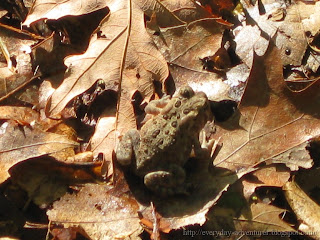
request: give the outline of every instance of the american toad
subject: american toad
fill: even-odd
[[[207,96],[202,92],[195,93],[189,85],[181,88],[179,92],[171,98],[167,96],[161,99],[152,101],[146,106],[145,112],[154,116],[142,126],[141,130],[131,129],[124,135],[119,144],[116,151],[116,157],[118,162],[124,166],[131,166],[136,175],[144,178],[144,184],[155,193],[161,195],[168,195],[185,192],[184,184],[186,176],[185,171],[183,167],[190,156],[192,149],[194,149],[196,154],[201,148],[199,141],[199,134],[206,123],[212,116]]]

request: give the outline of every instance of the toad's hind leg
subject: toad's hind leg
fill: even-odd
[[[146,174],[144,178],[144,183],[150,190],[159,195],[165,196],[169,195],[178,194],[187,194],[186,190],[182,183],[184,183],[186,178],[186,174],[184,169],[178,165],[173,164],[175,165],[170,165],[169,169],[156,171]]]

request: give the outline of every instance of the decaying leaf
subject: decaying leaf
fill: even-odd
[[[245,200],[242,195],[234,185],[227,193],[223,195],[219,203],[211,209],[207,216],[208,220],[204,227],[207,230],[215,231],[216,236],[227,237],[227,239],[239,239],[247,237],[254,238],[252,237],[261,238],[273,236],[278,239],[280,234],[283,237],[287,237],[291,234],[298,235],[298,232],[293,229],[288,223],[283,220],[287,210],[261,202],[257,203],[251,202]],[[242,184],[235,184],[239,186]]]
[[[307,168],[311,168],[313,165],[313,161],[308,151],[306,151],[307,147],[309,146],[309,142],[305,142],[301,144],[291,149],[290,149],[283,153],[275,157],[271,160],[275,163],[282,163],[286,164],[286,166],[290,168],[291,171],[296,171],[300,168],[298,167]]]
[[[16,30],[18,37],[4,31],[0,37],[5,43],[0,56],[0,100],[5,100],[8,106],[0,106],[0,174],[1,188],[19,187],[27,199],[22,205],[27,208],[30,201],[44,208],[55,201],[46,214],[55,226],[69,228],[69,238],[75,237],[77,230],[90,239],[140,239],[143,230],[158,240],[164,232],[170,239],[174,233],[191,228],[214,230],[228,229],[234,238],[245,238],[244,233],[257,231],[256,237],[263,237],[260,233],[298,234],[285,220],[285,210],[272,205],[274,193],[260,198],[259,191],[274,189],[279,190],[290,177],[290,171],[302,170],[317,175],[319,170],[309,169],[316,160],[311,141],[320,134],[319,110],[317,104],[320,99],[318,80],[320,60],[319,2],[307,1],[294,2],[273,0],[241,1],[235,6],[235,1],[145,0],[97,0],[81,1],[35,0],[31,6],[31,1],[21,1],[20,8],[26,10],[20,17],[17,8],[12,13],[9,7],[0,20],[15,23],[30,10],[23,27],[29,30]],[[213,158],[197,159],[192,156],[185,165],[188,194],[160,197],[149,192],[142,180],[127,169],[118,169],[114,158],[114,149],[120,136],[128,130],[140,127],[144,116],[143,109],[150,100],[164,94],[171,94],[183,85],[189,85],[196,91],[204,91],[210,99],[212,110],[216,114],[216,101],[234,99],[239,100],[239,111],[229,120],[222,122],[217,113],[216,124],[210,123],[204,128],[208,138],[216,138],[219,144]],[[309,227],[308,231],[317,231],[319,207],[293,186],[287,184],[283,188],[294,212]],[[11,102],[9,96],[21,89],[27,92],[26,85],[33,79],[40,97],[17,104]],[[305,86],[297,90],[287,88],[293,79]],[[100,180],[101,168],[106,168],[104,184],[86,184]],[[318,193],[318,187],[315,176],[308,188]],[[33,53],[19,50],[25,43]],[[53,237],[63,238],[63,234],[56,230]],[[101,14],[99,20],[93,20],[94,12]],[[104,155],[104,165],[95,160]],[[76,41],[76,32],[84,36]],[[78,19],[89,21],[87,27]],[[53,31],[52,35],[43,41],[43,36],[48,36]],[[5,1],[10,5],[18,1]],[[105,93],[113,96],[103,98]],[[75,156],[76,149],[82,152]],[[99,27],[93,32],[99,22]]]
[[[74,164],[59,162],[53,158],[48,156],[42,156],[37,158],[27,160],[19,163],[10,168],[9,171],[11,182],[18,186],[28,193],[28,200],[25,204],[29,204],[31,200],[36,204],[40,206],[46,206],[66,194],[70,185],[77,185],[89,182],[96,182],[100,179],[99,174],[100,173],[99,168],[100,164],[80,164],[78,163]]]
[[[6,122],[1,126],[0,147],[0,155],[1,173],[0,182],[4,181],[9,177],[8,170],[14,165],[20,162],[29,158],[32,158],[47,154],[57,153],[58,152],[68,148],[74,148],[79,144],[75,142],[62,135],[42,131],[38,129],[33,129],[29,126],[15,126],[7,122]]]
[[[49,114],[54,115],[59,114],[69,101],[89,88],[98,80],[104,81],[107,89],[111,89],[119,92],[117,123],[118,129],[124,128],[128,129],[136,126],[133,109],[131,101],[133,95],[137,90],[142,94],[143,98],[150,98],[154,91],[152,81],[157,80],[163,82],[168,75],[168,70],[165,61],[152,42],[144,27],[143,17],[143,13],[134,2],[129,3],[125,1],[120,2],[110,1],[109,5],[110,13],[102,22],[98,31],[93,35],[86,53],[82,55],[73,56],[66,59],[65,63],[68,67],[64,81],[56,90],[53,94],[47,108]]]
[[[284,1],[262,1],[263,3],[264,12],[261,12],[258,2],[254,6],[247,9],[251,19],[252,17],[263,32],[268,34],[269,37],[281,51],[281,56],[285,72],[285,78],[292,91],[300,91],[311,86],[313,84],[319,79],[315,76],[319,68],[319,58],[312,49],[312,42],[314,38],[319,30],[319,25],[320,19],[317,13],[319,10],[320,6],[319,2],[312,2],[298,1],[290,4]]]
[[[249,26],[242,27],[241,31],[237,32],[236,31],[235,40],[237,44],[236,52],[240,59],[245,63],[247,67],[251,68],[253,63],[254,51],[258,56],[263,56],[265,53],[269,45],[269,40],[262,37],[262,33],[260,29],[256,26]]]
[[[32,23],[41,19],[58,19],[64,16],[71,15],[75,16],[89,13],[100,9],[105,7],[108,1],[98,0],[86,1],[68,0],[64,1],[54,0],[37,0],[33,2],[33,5],[27,17],[27,18],[23,24],[28,26]]]
[[[305,225],[301,224],[299,228],[301,231],[305,232],[306,235],[310,235],[311,237],[316,239],[320,239],[319,228],[320,230],[320,207],[302,190],[299,187],[295,182],[288,181],[283,187],[285,194],[286,198],[292,209],[297,216],[299,220],[303,221]]]
[[[276,44],[282,51],[282,57],[284,65],[291,64],[296,66],[301,64],[307,48],[308,42],[306,35],[307,32],[309,32],[314,36],[319,30],[320,17],[317,14],[320,8],[320,2],[315,2],[312,4],[305,3],[304,1],[299,1],[294,4],[288,7],[286,17],[281,25],[278,30],[278,34],[276,40]]]
[[[279,234],[284,234],[285,237],[286,232],[296,232],[293,228],[289,226],[289,224],[285,222],[281,219],[281,214],[285,213],[285,210],[274,206],[261,203],[253,203],[250,207],[251,212],[252,216],[248,218],[247,216],[242,216],[235,220],[236,229],[240,229],[247,232],[252,231],[257,231],[258,235],[265,233],[274,231],[275,232],[279,232]]]
[[[272,159],[291,150],[303,143],[320,134],[319,115],[318,109],[314,106],[309,108],[304,108],[305,102],[312,101],[318,97],[317,93],[309,93],[303,96],[299,95],[295,95],[287,89],[282,76],[282,67],[279,52],[275,47],[270,46],[266,56],[263,58],[256,56],[253,64],[253,68],[247,84],[246,90],[239,107],[239,121],[234,118],[226,123],[231,131],[220,128],[217,132],[217,137],[221,137],[223,145],[214,162],[215,166],[224,167],[237,171],[248,169],[258,164]],[[235,121],[234,125],[230,121]],[[303,162],[301,166],[306,166]]]
[[[130,237],[133,239],[142,232],[142,228],[139,223],[139,219],[137,214],[138,206],[135,201],[124,194],[119,196],[113,191],[111,186],[105,185],[96,185],[88,184],[77,193],[71,194],[67,194],[58,201],[53,204],[53,208],[47,212],[50,221],[63,224],[65,227],[79,225],[91,239],[114,239]]]
[[[249,200],[255,191],[257,187],[266,186],[277,187],[281,187],[288,181],[290,177],[290,173],[289,169],[284,166],[280,165],[272,165],[264,167],[263,167],[248,175],[246,175],[242,181],[243,187],[243,194],[245,198]]]
[[[36,78],[33,74],[31,61],[31,57],[28,51],[31,50],[29,46],[24,46],[28,49],[26,52],[25,49],[19,49],[15,58],[11,57],[16,60],[16,65],[17,66],[13,67],[11,61],[7,63],[8,66],[0,68],[0,101],[4,99],[26,86],[30,82]]]
[[[36,35],[28,34],[20,29],[13,28],[9,28],[8,26],[0,24],[0,34],[1,42],[2,42],[0,58],[1,62],[5,60],[4,51],[4,47],[6,48],[9,55],[9,57],[16,57],[22,52],[29,48],[34,44],[37,43],[37,40],[35,36]]]
[[[34,122],[39,120],[39,113],[29,108],[25,107],[20,107],[4,106],[0,106],[0,119],[5,120],[9,120],[16,121],[22,124],[29,124],[34,123]]]
[[[152,199],[157,212],[161,215],[160,221],[166,222],[166,228],[173,229],[179,229],[191,225],[199,224],[200,226],[204,224],[206,220],[206,215],[209,210],[218,200],[223,192],[227,190],[230,184],[234,183],[238,179],[237,175],[224,170],[218,171],[215,175],[208,172],[208,170],[204,165],[200,164],[199,166],[195,166],[194,171],[190,177],[194,181],[190,184],[194,184],[194,192],[188,196],[178,197],[170,199]],[[148,206],[142,213],[142,216],[150,222],[154,222],[154,219],[150,218],[152,215],[152,207]]]
[[[112,160],[111,158],[114,147],[116,136],[116,134],[114,130],[114,126],[116,121],[115,117],[110,116],[108,117],[104,117],[100,118],[96,126],[96,130],[94,135],[92,136],[91,141],[91,150],[93,151],[94,155],[98,155],[99,153],[103,153],[106,158],[105,159],[105,163],[109,164],[107,166],[107,177],[111,177],[113,174],[113,167]]]
[[[170,73],[175,80],[176,87],[179,88],[183,85],[188,84],[197,91],[203,91],[208,95],[209,99],[216,100],[220,100],[226,97],[229,86],[222,82],[223,78],[219,74],[205,70],[205,68],[201,59],[214,55],[221,47],[222,31],[221,27],[210,14],[193,1],[164,1],[165,6],[175,12],[178,17],[184,20],[186,24],[173,27],[161,27],[160,23],[166,16],[153,16],[147,24],[148,30],[152,35],[153,40],[169,64]]]
[[[149,17],[153,16],[153,17],[157,18],[157,24],[161,27],[173,27],[186,24],[186,22],[185,22],[178,17],[173,8],[169,7],[172,6],[172,1],[161,1],[161,2],[157,0],[136,0],[136,2],[139,6]]]

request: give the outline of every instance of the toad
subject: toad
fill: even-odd
[[[152,101],[146,106],[145,110],[147,114],[151,114],[152,118],[147,121],[142,127],[140,131],[133,129],[129,130],[122,138],[117,147],[116,152],[116,156],[117,160],[121,165],[130,167],[136,175],[143,178],[145,186],[156,194],[163,195],[170,195],[178,193],[185,193],[185,185],[186,173],[184,167],[193,149],[196,155],[202,151],[199,140],[199,134],[205,125],[212,117],[209,101],[205,93],[201,92],[195,93],[192,88],[188,86],[183,86],[177,94],[172,97],[166,96],[161,99]]]

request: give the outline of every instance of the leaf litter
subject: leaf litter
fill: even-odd
[[[197,224],[203,227],[209,226],[212,211],[230,212],[235,211],[219,205],[231,190],[230,186],[243,183],[242,193],[246,200],[245,206],[248,211],[229,219],[224,213],[214,219],[224,218],[233,223],[234,230],[294,231],[285,220],[278,217],[287,210],[273,205],[273,200],[266,202],[250,203],[251,197],[263,187],[281,187],[288,181],[290,172],[312,168],[315,163],[309,152],[310,142],[319,135],[319,111],[309,102],[318,102],[317,66],[317,16],[314,11],[318,6],[318,2],[309,5],[302,2],[290,4],[264,1],[251,5],[244,1],[235,6],[231,1],[212,3],[199,3],[195,1],[159,1],[151,0],[119,1],[89,1],[80,6],[78,1],[59,2],[42,0],[35,0],[23,25],[35,26],[45,19],[50,20],[45,23],[58,22],[67,15],[80,16],[104,8],[109,12],[91,36],[87,50],[74,55],[67,54],[64,63],[67,69],[63,77],[52,69],[45,71],[47,82],[54,78],[61,79],[61,85],[43,86],[41,103],[33,114],[30,108],[14,110],[6,106],[1,107],[1,118],[4,122],[1,127],[0,159],[3,166],[1,174],[3,182],[9,177],[27,191],[31,200],[39,205],[52,203],[58,196],[62,196],[47,213],[53,224],[63,224],[65,228],[77,226],[91,239],[123,238],[127,237],[136,238],[145,230],[154,238]],[[214,153],[214,159],[207,158],[208,162],[192,162],[194,171],[189,173],[189,177],[197,192],[189,196],[161,199],[150,195],[135,177],[120,175],[118,168],[114,168],[113,151],[119,137],[129,129],[140,127],[144,107],[151,99],[160,97],[163,93],[171,93],[188,83],[195,91],[205,91],[212,102],[233,98],[239,102],[238,109],[231,118],[223,122],[215,121],[216,127],[205,127],[210,138],[215,138],[219,145]],[[32,164],[30,159],[39,158],[46,163],[48,155],[59,160],[76,159],[74,150],[79,151],[75,137],[59,132],[55,127],[41,128],[44,116],[58,118],[68,111],[73,118],[77,118],[76,99],[81,96],[90,104],[96,104],[93,94],[82,95],[92,87],[104,85],[101,94],[108,91],[116,92],[118,97],[116,105],[111,104],[101,113],[94,130],[87,139],[76,139],[83,142],[81,151],[91,149],[95,158],[103,153],[107,169],[106,178],[113,181],[114,187],[109,184],[87,184],[75,187],[71,193],[64,194],[75,182],[69,180],[61,183],[62,189],[57,188],[40,175],[34,177],[36,189],[24,184],[24,178],[14,177],[15,165]],[[67,167],[58,164],[63,174],[69,172],[70,177],[95,182],[95,173],[91,175],[88,167],[78,175],[77,165]],[[41,191],[41,180],[47,184],[48,191]],[[4,93],[3,101],[16,95]],[[37,162],[38,172],[46,166]],[[49,197],[49,191],[62,194]],[[226,227],[217,223],[212,229]],[[249,177],[256,177],[260,182],[251,181]],[[282,172],[274,166],[284,166]],[[33,176],[25,169],[25,176]],[[23,63],[23,59],[17,58],[18,64]],[[76,7],[77,11],[71,11],[70,6]],[[311,57],[307,56],[308,51],[312,51]],[[268,178],[272,174],[274,182]],[[250,17],[256,21],[250,23]]]

